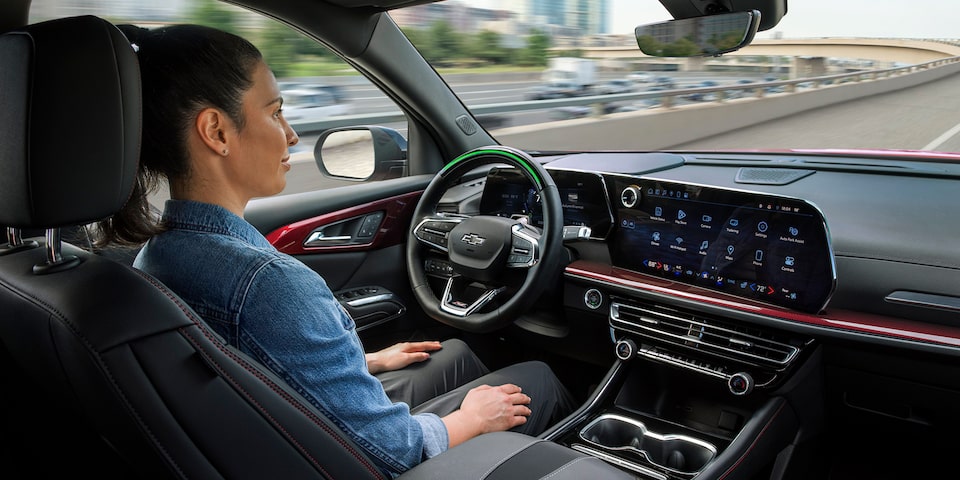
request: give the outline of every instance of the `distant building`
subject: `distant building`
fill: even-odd
[[[610,6],[611,0],[527,0],[530,6],[526,9],[532,17],[529,23],[548,25],[555,27],[560,27],[559,32],[565,35],[574,36],[583,36],[610,33]]]
[[[505,34],[524,34],[535,28],[552,36],[579,37],[610,33],[610,4],[612,0],[523,0],[497,3],[503,8],[489,9],[472,7],[469,3],[454,1],[424,4],[390,11],[390,15],[399,26],[410,28],[427,28],[434,23],[441,20],[446,22],[458,31],[471,33],[484,29],[489,29]],[[509,31],[503,31],[503,23],[513,23]]]

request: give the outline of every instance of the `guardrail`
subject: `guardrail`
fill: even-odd
[[[631,93],[595,95],[545,100],[535,100],[470,106],[470,110],[476,117],[573,106],[592,106],[594,112],[603,113],[605,104],[635,101],[659,101],[660,108],[670,109],[676,107],[679,99],[692,95],[699,95],[710,100],[695,102],[699,104],[713,102],[723,102],[734,98],[763,97],[767,95],[787,93],[833,85],[874,80],[913,73],[960,62],[959,56],[936,60],[908,66],[779,81],[677,89]],[[345,126],[379,124],[406,121],[405,115],[400,110],[391,112],[338,116],[315,122],[293,123],[293,128],[301,135],[319,133],[328,129]],[[704,96],[713,93],[712,97]]]

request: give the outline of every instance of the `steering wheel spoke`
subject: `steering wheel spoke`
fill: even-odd
[[[515,224],[512,228],[512,238],[510,250],[506,265],[507,268],[531,268],[539,262],[541,249],[539,244],[540,232],[530,227],[527,227],[522,224]]]
[[[501,287],[486,289],[468,296],[466,290],[473,288],[472,285],[457,285],[459,279],[465,278],[455,275],[449,277],[445,286],[440,305],[441,310],[452,315],[459,317],[466,317],[471,314],[478,311],[489,302],[498,294],[505,290],[507,287]]]
[[[450,232],[465,219],[470,217],[461,216],[433,215],[424,217],[417,225],[414,230],[414,235],[419,242],[447,253],[449,246],[449,242]]]

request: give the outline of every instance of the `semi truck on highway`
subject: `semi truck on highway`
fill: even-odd
[[[547,69],[543,72],[542,79],[545,84],[550,85],[564,84],[573,85],[578,89],[581,95],[589,93],[594,87],[596,80],[596,65],[594,60],[584,58],[568,57],[555,57],[548,59]]]

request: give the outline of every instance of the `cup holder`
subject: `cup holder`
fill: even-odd
[[[581,430],[580,435],[582,440],[607,450],[635,453],[651,464],[672,472],[687,475],[694,475],[704,468],[716,455],[717,451],[714,445],[685,435],[664,434],[648,431],[644,423],[637,420],[617,415],[605,414],[593,420]]]

